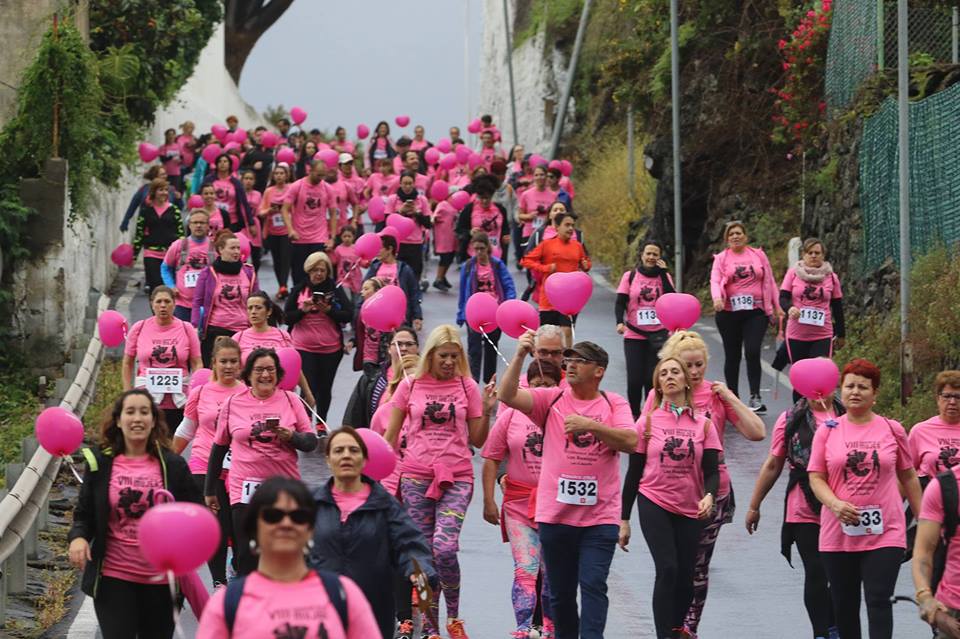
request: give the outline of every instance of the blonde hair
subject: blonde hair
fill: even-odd
[[[327,277],[329,278],[333,276],[334,272],[332,262],[327,254],[322,251],[318,251],[310,254],[306,259],[303,266],[305,273],[308,273],[314,269],[321,261],[327,266]]]
[[[388,383],[388,392],[389,396],[393,395],[398,385],[407,376],[403,373],[409,368],[412,368],[418,366],[420,361],[420,356],[415,354],[407,354],[402,357],[400,363],[400,371],[395,371],[392,378]]]
[[[682,352],[696,350],[702,351],[705,363],[709,360],[709,351],[707,346],[700,334],[694,331],[685,330],[681,330],[676,332],[668,338],[659,352],[658,356],[661,360],[671,358],[678,358]]]
[[[469,367],[465,351],[460,340],[458,327],[448,324],[438,326],[431,332],[426,341],[419,365],[415,375],[417,379],[421,378],[431,373],[433,353],[440,347],[449,344],[455,344],[459,350],[458,374],[465,377],[470,375]]]
[[[685,362],[675,355],[661,358],[655,367],[653,375],[652,384],[655,394],[657,407],[663,402],[663,392],[659,383],[659,374],[662,367],[666,362],[672,361],[677,363],[680,367],[685,379],[685,389],[684,393],[685,397],[686,405],[692,408],[694,407],[690,375]]]

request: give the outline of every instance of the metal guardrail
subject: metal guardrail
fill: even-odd
[[[24,441],[24,464],[9,464],[6,470],[8,488],[13,483],[0,502],[0,560],[3,564],[0,587],[4,597],[0,597],[0,628],[4,622],[5,595],[20,593],[26,591],[26,561],[28,556],[34,556],[36,552],[38,528],[46,528],[49,492],[60,468],[61,460],[37,445],[32,437]],[[86,350],[73,379],[58,406],[81,417],[89,404],[105,347],[94,329]],[[109,307],[109,297],[101,294],[97,302],[96,313],[93,320]]]

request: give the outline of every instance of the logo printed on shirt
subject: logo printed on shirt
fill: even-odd
[[[801,295],[801,299],[812,301],[821,301],[824,297],[824,292],[822,286],[819,286],[811,284],[807,284],[804,289]]]
[[[215,191],[215,196],[217,200],[224,201],[226,200],[226,195],[227,195],[225,190],[221,188],[217,188]]]
[[[453,402],[448,403],[446,411],[443,403],[432,401],[426,404],[421,422],[424,429],[428,429],[428,422],[434,426],[438,427],[455,421],[456,406]]]
[[[947,444],[941,446],[939,455],[936,464],[937,470],[944,470],[952,468],[960,462],[957,456],[960,451],[957,446]]]
[[[187,262],[188,267],[193,270],[200,270],[208,265],[208,256],[206,252],[201,253],[199,252],[194,252],[189,255]]]
[[[573,432],[572,436],[568,438],[564,448],[568,448],[571,443],[577,448],[582,449],[586,449],[599,443],[599,441],[593,433],[585,431]]]
[[[313,210],[319,208],[320,204],[320,199],[315,197],[307,197],[305,201],[305,208]]]
[[[154,505],[154,490],[151,488],[146,494],[146,500],[144,500],[144,491],[129,487],[125,487],[120,490],[117,506],[123,515],[123,518],[136,520],[141,519],[148,509]]]
[[[150,358],[150,362],[152,366],[156,366],[163,367],[168,364],[175,363],[179,360],[176,347],[176,342],[172,340],[163,340],[163,342],[155,343]],[[172,342],[172,345],[168,348],[167,344]]]
[[[221,300],[228,301],[238,300],[240,296],[240,288],[238,285],[224,284],[221,289],[220,294]]]
[[[693,439],[689,438],[685,440],[681,437],[671,437],[666,437],[660,456],[661,463],[663,463],[665,454],[671,460],[678,462],[688,459],[693,460],[695,456],[695,448]]]
[[[660,295],[660,291],[659,287],[643,286],[639,293],[639,297],[642,301],[649,302],[655,302]]]
[[[533,457],[540,458],[543,456],[543,433],[537,429],[532,429],[527,435],[524,444],[522,453],[525,461],[528,454]]]
[[[844,468],[844,480],[848,481],[848,473],[858,478],[863,478],[875,472],[879,475],[880,469],[880,465],[878,451],[874,448],[868,462],[868,456],[866,451],[856,449],[848,450],[847,455],[846,464]]]
[[[267,423],[269,419],[255,421],[252,425],[247,440],[248,446],[253,449],[255,443],[268,444],[275,442],[277,438],[276,432],[268,427]],[[279,421],[278,417],[271,418]]]
[[[737,265],[734,274],[734,279],[744,281],[742,280],[754,279],[756,278],[756,274],[753,264],[748,265]]]

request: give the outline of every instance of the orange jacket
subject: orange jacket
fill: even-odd
[[[538,286],[538,304],[541,311],[554,310],[546,295],[544,285],[548,276],[556,272],[572,272],[580,270],[589,270],[592,265],[590,259],[581,243],[575,239],[564,241],[559,236],[543,241],[525,255],[521,261],[521,266],[531,270],[540,275],[540,282]],[[580,264],[585,260],[586,269]]]

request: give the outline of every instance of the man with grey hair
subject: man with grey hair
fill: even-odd
[[[549,324],[544,324],[539,327],[535,334],[535,349],[533,353],[533,357],[539,360],[550,361],[559,368],[561,367],[562,354],[564,349],[567,345],[565,339],[565,335],[561,327]]]

